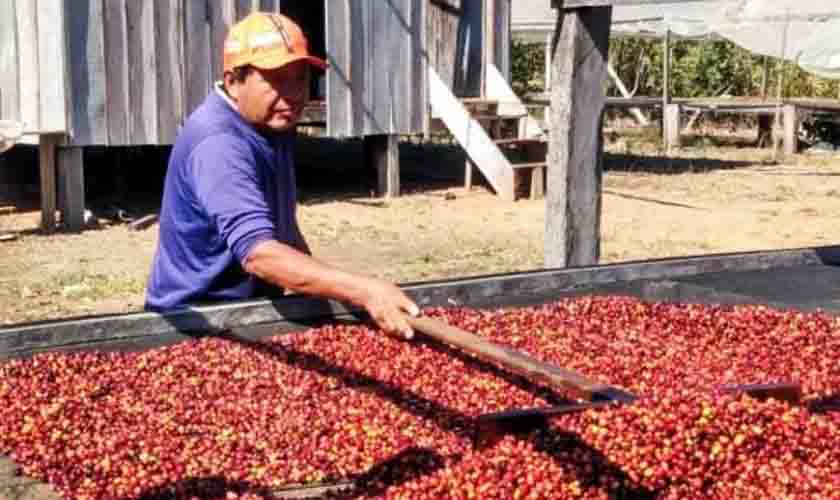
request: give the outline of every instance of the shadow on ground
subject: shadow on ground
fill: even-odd
[[[170,146],[144,146],[140,147],[90,147],[85,149],[85,178],[87,206],[97,214],[107,213],[122,209],[137,217],[158,211],[162,195],[167,163],[171,150]],[[363,140],[357,139],[316,138],[300,136],[297,150],[297,175],[301,204],[316,204],[341,200],[375,197],[377,186],[377,172],[365,166]],[[419,137],[405,139],[400,143],[401,193],[431,193],[463,186],[466,154],[455,142],[438,138],[426,142]],[[751,166],[754,162],[699,158],[666,158],[661,155],[605,154],[605,172],[637,172],[657,174],[676,174],[736,169]],[[4,168],[0,168],[5,192],[0,191],[0,200],[9,200],[22,210],[37,210],[39,186],[36,147],[19,146],[4,155]],[[489,188],[488,182],[479,174],[474,177],[474,184]]]
[[[653,156],[622,154],[613,154],[607,153],[604,159],[604,172],[647,173],[661,175],[674,175],[688,173],[698,173],[725,170],[731,170],[754,166],[756,162],[702,158],[670,158],[659,156]]]

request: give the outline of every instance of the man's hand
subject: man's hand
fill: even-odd
[[[398,335],[406,339],[413,339],[413,331],[405,315],[418,316],[420,312],[418,307],[402,290],[392,283],[374,278],[366,278],[362,285],[365,291],[365,299],[361,304],[380,328],[390,334]]]

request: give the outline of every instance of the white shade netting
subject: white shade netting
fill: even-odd
[[[613,35],[663,37],[668,30],[675,38],[719,38],[729,40],[756,54],[782,58],[796,63],[806,70],[823,77],[840,79],[840,0],[716,0],[710,1],[672,3],[613,7]],[[544,42],[555,29],[556,13],[551,7],[551,0],[513,0],[512,28],[514,37],[525,41]]]

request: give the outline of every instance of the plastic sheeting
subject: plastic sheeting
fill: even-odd
[[[712,0],[701,2],[687,2],[613,7],[613,35],[661,37],[669,30],[676,38],[720,38],[727,39],[757,54],[783,58],[795,62],[808,71],[824,77],[840,79],[840,0]],[[555,28],[556,14],[550,6],[551,0],[513,0],[512,27],[514,37],[543,43]]]

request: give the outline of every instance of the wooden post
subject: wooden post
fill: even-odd
[[[551,86],[552,56],[552,49],[554,34],[550,32],[547,36],[545,47],[545,77],[544,92],[547,94],[550,90]]]
[[[774,127],[773,162],[778,160],[779,135],[783,135],[785,151],[787,153],[788,147],[791,146],[795,153],[796,145],[788,145],[788,135],[785,129],[789,124],[782,123],[785,116],[786,107],[783,103],[786,65],[784,57],[787,52],[787,42],[789,23],[789,19],[784,25],[779,62],[779,69],[777,91],[777,100]],[[795,130],[791,133],[792,139],[791,144],[795,139]]]
[[[64,200],[62,219],[64,229],[73,232],[83,231],[85,224],[84,218],[85,206],[83,151],[83,147],[59,147],[58,152],[58,163],[61,174],[61,196]]]
[[[663,100],[662,104],[663,120],[663,141],[666,145],[666,151],[668,143],[666,117],[665,117],[667,108],[671,103],[671,95],[670,91],[671,87],[670,77],[671,65],[671,33],[669,29],[666,31],[663,43]]]
[[[681,130],[680,126],[681,110],[681,104],[667,104],[664,109],[664,115],[663,119],[665,146],[666,153],[670,153],[673,150],[680,147],[680,138]]]
[[[787,104],[783,108],[784,145],[784,153],[787,155],[795,155],[798,151],[798,140],[797,136],[798,122],[798,114],[796,106]]]
[[[377,171],[377,195],[385,198],[398,197],[400,192],[399,178],[400,174],[399,161],[399,135],[373,135],[364,137],[365,160],[368,167]]]
[[[612,6],[564,9],[562,1],[555,1],[554,6],[559,8],[553,49],[549,152],[547,161],[546,218],[544,257],[545,268],[592,265],[598,262],[600,255],[601,181],[603,144],[602,137],[602,118],[605,101],[604,84],[606,79]]]
[[[56,205],[57,201],[56,186],[56,150],[58,146],[63,140],[63,135],[59,134],[44,134],[39,136],[39,161],[40,183],[41,211],[41,229],[47,232],[55,231],[56,226]]]
[[[535,200],[544,198],[545,194],[545,173],[543,168],[531,168],[531,175],[530,199]]]

